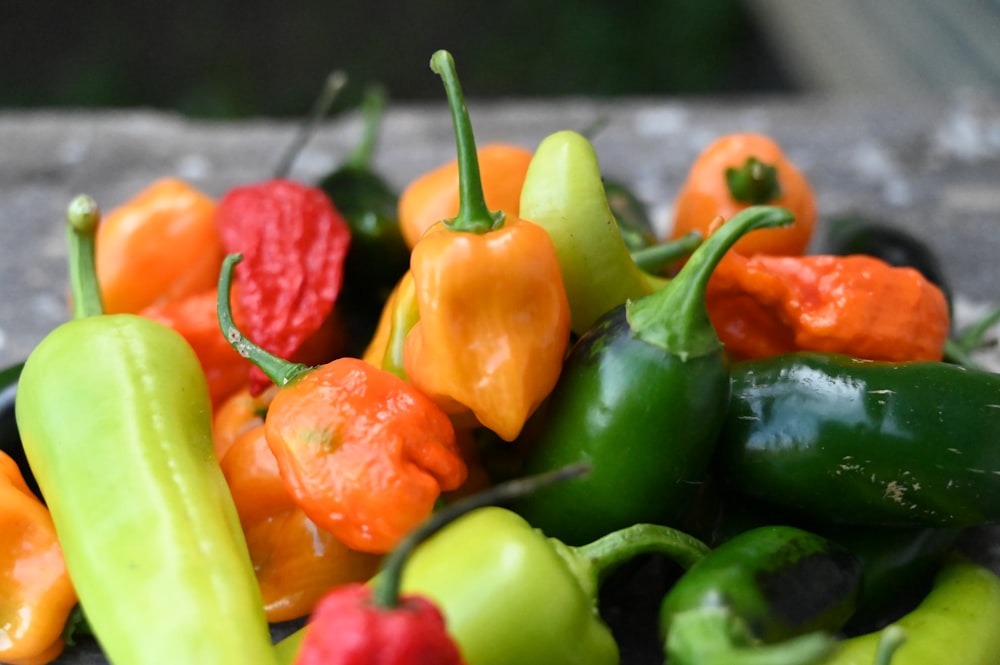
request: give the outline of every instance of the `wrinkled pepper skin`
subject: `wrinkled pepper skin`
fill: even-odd
[[[719,467],[730,489],[827,522],[878,525],[964,527],[1000,521],[1000,413],[1000,375],[934,362],[890,363],[867,361],[832,354],[798,353],[732,365],[732,397],[717,448]]]
[[[862,563],[844,547],[817,534],[791,526],[773,525],[759,527],[743,532],[719,546],[684,573],[663,598],[660,611],[660,631],[667,638],[669,661],[676,662],[669,649],[676,637],[670,634],[684,627],[675,628],[674,621],[679,614],[712,614],[723,608],[753,636],[753,643],[727,645],[735,651],[755,651],[757,643],[775,644],[816,631],[832,634],[841,629],[855,608],[862,584]],[[717,639],[695,646],[698,636],[690,634],[688,647],[692,653],[709,654],[722,647]],[[686,660],[676,653],[677,662],[697,662]]]
[[[714,265],[731,244],[749,229],[787,223],[792,218],[779,208],[752,208],[740,214],[702,244],[673,281],[652,295],[611,310],[577,341],[571,351],[553,393],[539,412],[540,421],[519,444],[526,446],[525,473],[535,474],[582,461],[593,465],[589,475],[546,488],[515,503],[516,511],[541,530],[574,546],[636,522],[669,524],[679,518],[704,479],[729,396],[729,380],[722,346],[713,330],[704,307],[704,289]]]
[[[71,206],[70,273],[74,288],[75,318],[52,331],[30,354],[20,378],[16,406],[17,423],[29,461],[49,507],[71,577],[90,626],[110,661],[132,665],[173,663],[270,664],[274,662],[270,635],[238,515],[213,452],[210,402],[207,385],[195,353],[179,333],[152,320],[131,314],[101,315],[96,281],[84,266],[93,262],[86,249],[97,205],[76,199]]]
[[[960,663],[964,665],[995,665],[1000,649],[1000,632],[996,629],[1000,621],[1000,580],[994,572],[970,560],[954,557],[945,564],[935,577],[932,589],[915,609],[894,621],[893,625],[903,631],[905,641],[892,656],[891,665],[938,665],[944,663]],[[836,651],[818,665],[872,665],[885,629],[843,640]]]

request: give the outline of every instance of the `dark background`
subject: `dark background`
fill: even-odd
[[[190,2],[128,2],[109,0],[73,3],[38,0],[5,0],[0,8],[0,108],[15,109],[46,107],[156,107],[207,118],[302,115],[310,106],[328,72],[342,69],[350,80],[337,106],[355,104],[367,82],[381,82],[393,100],[444,100],[443,87],[426,63],[437,48],[451,50],[468,97],[738,94],[750,92],[788,92],[796,89],[740,0],[436,0],[417,2],[398,0],[291,0],[284,2],[213,0]]]

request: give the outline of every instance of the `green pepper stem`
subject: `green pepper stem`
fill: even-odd
[[[831,654],[835,647],[835,640],[824,632],[812,632],[773,644],[759,644],[743,621],[723,607],[701,607],[672,615],[665,643],[665,652],[671,665],[812,665],[820,662]]]
[[[361,106],[361,115],[364,123],[362,137],[344,163],[344,167],[357,170],[369,170],[377,141],[380,126],[386,104],[386,90],[380,85],[371,85],[366,89]]]
[[[441,77],[446,91],[456,137],[459,178],[460,205],[457,217],[443,222],[453,231],[483,233],[499,227],[503,224],[504,215],[502,211],[490,211],[485,200],[477,152],[471,122],[451,53],[445,50],[438,50],[432,56],[430,63],[431,69]]]
[[[571,548],[579,556],[587,560],[599,586],[619,566],[642,554],[660,554],[687,570],[711,550],[705,543],[686,533],[669,527],[653,524],[639,523],[610,533],[586,545]]]
[[[672,241],[660,243],[631,252],[631,257],[638,267],[646,272],[657,273],[680,259],[689,255],[701,244],[703,237],[700,231],[692,231]]]
[[[753,205],[761,205],[776,201],[781,195],[781,189],[777,174],[777,169],[773,166],[760,161],[756,157],[750,156],[740,168],[727,168],[725,174],[730,196],[736,201]]]
[[[340,70],[329,73],[305,121],[300,126],[293,139],[284,152],[273,173],[273,178],[282,178],[287,177],[295,161],[301,153],[302,149],[315,133],[320,122],[327,114],[347,82],[347,75]]]
[[[104,314],[104,308],[97,275],[95,257],[96,235],[101,215],[99,207],[95,200],[87,195],[79,195],[72,200],[67,209],[68,265],[73,312],[73,318],[78,319]]]
[[[550,485],[589,473],[590,466],[586,464],[574,464],[549,472],[507,481],[462,499],[433,514],[401,540],[397,546],[382,559],[373,592],[373,603],[379,607],[391,608],[397,606],[403,570],[406,561],[416,547],[459,517],[478,508],[504,503],[531,493]]]
[[[738,239],[752,230],[787,225],[793,221],[793,215],[783,208],[768,206],[752,206],[740,211],[702,242],[675,277],[662,289],[640,299],[626,303],[627,319],[634,335],[646,342],[664,349],[684,361],[715,352],[722,346],[709,318],[705,303],[705,292],[712,273],[723,256]]]
[[[907,638],[906,631],[897,624],[891,624],[883,629],[878,645],[874,665],[890,665],[894,655],[899,648],[904,644]]]
[[[311,370],[308,366],[287,361],[272,354],[245,337],[236,325],[232,315],[231,290],[233,275],[236,266],[243,258],[241,254],[228,254],[222,264],[218,286],[217,315],[220,327],[228,342],[241,356],[250,360],[259,368],[278,386],[285,386],[304,372]]]

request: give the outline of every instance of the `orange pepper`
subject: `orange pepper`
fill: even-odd
[[[259,395],[251,395],[249,385],[245,385],[224,400],[213,412],[213,440],[216,459],[221,462],[228,450],[237,439],[246,432],[263,423],[267,408],[278,388],[273,385]]]
[[[411,268],[419,318],[404,340],[403,365],[409,380],[446,411],[457,416],[470,411],[480,423],[507,441],[515,440],[527,420],[554,387],[560,373],[570,334],[570,310],[555,245],[545,228],[519,218],[510,211],[491,212],[486,203],[480,178],[471,123],[463,102],[452,58],[446,51],[439,51],[432,57],[432,65],[443,78],[448,93],[458,149],[461,197],[457,216],[432,226],[411,250]]]
[[[0,450],[0,535],[0,620],[0,662],[9,665],[43,665],[54,660],[64,650],[63,630],[70,612],[77,603],[77,597],[68,573],[52,520],[46,507],[28,488],[14,460]]]
[[[436,222],[454,217],[459,211],[459,167],[457,159],[421,176],[409,184],[402,192],[398,204],[399,223],[405,241],[411,249],[426,230]],[[505,143],[492,143],[483,146],[478,152],[482,184],[487,205],[494,210],[503,210],[516,217],[519,209],[521,191],[533,153],[526,148]]]
[[[741,210],[755,204],[782,206],[794,215],[794,223],[785,227],[752,231],[738,241],[732,250],[747,256],[759,253],[789,255],[800,255],[804,253],[812,237],[817,215],[815,195],[807,178],[787,157],[779,145],[773,139],[760,134],[736,133],[723,136],[714,142],[697,157],[675,199],[673,224],[669,235],[669,239],[678,239],[695,230],[706,237],[711,233],[714,220],[719,216],[728,219]],[[731,185],[729,174],[735,179]]]
[[[215,201],[179,179],[165,178],[157,181],[103,218],[97,233],[95,260],[105,313],[136,312],[151,305],[168,302],[201,292],[215,285],[223,254],[222,245],[214,223]]]
[[[758,254],[748,258],[730,251],[719,263],[709,281],[706,300],[710,318],[729,353],[739,359],[759,358],[800,350],[840,353],[864,359],[892,361],[941,360],[950,325],[947,303],[942,291],[913,268],[894,267],[879,259],[862,255],[844,256],[816,255],[793,257]]]
[[[263,598],[265,614],[270,622],[286,621],[308,615],[317,601],[329,588],[342,584],[367,580],[377,569],[379,556],[350,550],[330,533],[318,527],[293,500],[281,479],[277,462],[268,445],[262,421],[239,435],[223,457],[220,464],[234,499]]]

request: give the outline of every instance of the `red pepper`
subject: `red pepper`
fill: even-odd
[[[225,253],[241,253],[244,259],[237,269],[239,306],[246,315],[242,323],[247,334],[268,351],[282,357],[296,357],[297,352],[331,315],[342,284],[344,262],[350,242],[350,228],[322,189],[289,180],[274,179],[265,182],[231,189],[218,204],[216,221]],[[271,382],[258,368],[251,368],[251,393],[257,395]]]

